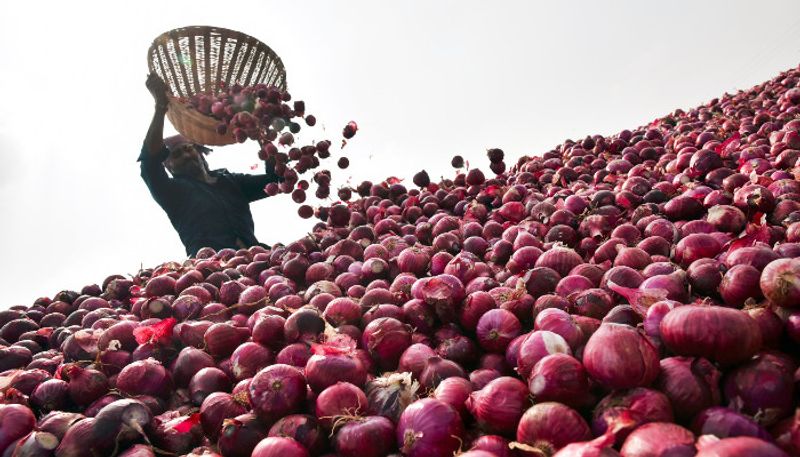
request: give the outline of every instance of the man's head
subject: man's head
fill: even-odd
[[[169,156],[165,159],[164,164],[173,176],[183,175],[184,176],[197,176],[209,171],[208,165],[204,156],[211,150],[203,146],[192,142],[181,135],[175,135],[164,139],[164,143],[169,151]]]

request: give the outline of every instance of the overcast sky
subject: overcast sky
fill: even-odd
[[[544,152],[566,139],[616,132],[649,122],[677,108],[688,108],[729,91],[746,89],[800,63],[800,1],[551,1],[297,1],[218,2],[190,1],[84,2],[4,2],[0,9],[0,248],[0,308],[32,302],[36,298],[102,281],[108,274],[133,274],[141,267],[185,258],[184,249],[163,211],[150,198],[135,161],[152,114],[152,99],[144,86],[147,71],[146,52],[153,39],[162,32],[186,25],[212,25],[241,31],[265,42],[282,57],[293,98],[302,100],[326,127],[302,131],[299,140],[339,139],[345,122],[356,119],[361,129],[344,151],[353,165],[348,171],[335,173],[334,185],[348,179],[378,181],[393,174],[408,179],[423,166],[431,176],[452,175],[449,160],[456,152],[487,171],[486,148],[503,147],[511,164],[520,156]],[[265,243],[293,241],[314,224],[296,217],[296,205],[284,194],[252,204],[257,236]],[[209,158],[211,167],[247,173],[256,161],[257,147],[249,144],[217,148]]]

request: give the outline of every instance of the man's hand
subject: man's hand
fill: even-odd
[[[146,86],[155,100],[156,106],[157,108],[166,109],[168,105],[169,101],[167,94],[168,92],[168,88],[164,81],[159,76],[154,73],[150,73],[147,77]]]

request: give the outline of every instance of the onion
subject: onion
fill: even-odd
[[[647,457],[652,456],[673,457],[691,457],[695,455],[694,436],[689,430],[672,423],[653,422],[641,426],[632,432],[625,440],[620,452],[624,457]]]
[[[253,377],[258,371],[272,363],[274,358],[271,351],[267,348],[255,342],[248,342],[241,345],[234,350],[230,358],[233,373],[236,379],[240,380]]]
[[[643,424],[651,422],[672,422],[674,418],[669,399],[661,392],[646,388],[636,388],[625,391],[613,392],[601,400],[595,408],[592,420],[592,431],[597,436],[605,434],[610,430],[615,432],[616,445],[621,445],[630,432]]]
[[[659,375],[658,352],[649,340],[635,329],[627,325],[605,323],[589,338],[583,353],[583,362],[587,372],[593,379],[608,389],[622,389],[649,385]]]
[[[712,234],[696,233],[687,236],[681,239],[675,246],[674,260],[685,269],[693,262],[701,258],[713,258],[722,251],[722,245]]]
[[[30,399],[30,404],[39,411],[44,412],[56,411],[65,409],[68,403],[69,387],[68,383],[60,379],[48,379],[37,386],[31,394]]]
[[[465,419],[469,417],[467,409],[467,402],[474,389],[471,381],[461,377],[450,377],[443,380],[438,384],[430,397],[446,403],[452,407]]]
[[[760,287],[765,297],[772,303],[778,306],[789,307],[795,307],[800,306],[800,275],[800,261],[797,259],[779,259],[771,262],[764,268],[760,278]]]
[[[339,382],[328,387],[319,394],[316,399],[316,415],[322,425],[329,429],[334,427],[339,419],[362,415],[367,409],[368,400],[363,391],[358,387],[346,382]]]
[[[309,452],[299,443],[292,438],[282,437],[267,437],[258,443],[251,454],[252,457],[309,457]]]
[[[206,367],[198,371],[192,378],[188,386],[191,400],[195,405],[200,406],[204,401],[207,396],[214,392],[221,391],[229,391],[231,388],[231,382],[227,375],[221,369],[214,367]]]
[[[715,306],[679,306],[668,312],[660,324],[661,338],[670,350],[679,355],[703,357],[725,365],[735,364],[748,359],[758,351],[761,345],[761,335],[757,323],[745,313],[737,310]]]
[[[422,372],[428,359],[435,356],[436,354],[429,346],[419,343],[415,343],[408,347],[402,354],[398,364],[398,370],[402,372],[410,372],[414,378],[419,378],[420,373]]]
[[[165,397],[172,388],[172,380],[168,371],[155,359],[150,358],[145,360],[141,360],[134,362],[122,369],[117,377],[116,384],[116,388],[127,395],[150,395],[158,397]]]
[[[572,350],[576,349],[586,340],[581,330],[569,314],[562,310],[554,308],[542,310],[537,316],[534,323],[534,329],[550,331],[559,335],[567,342]]]
[[[534,367],[528,378],[528,385],[530,393],[536,402],[552,401],[559,402],[575,408],[585,405],[587,400],[586,395],[589,390],[589,380],[583,365],[576,359],[567,354],[557,353],[542,358]]]
[[[496,457],[512,457],[517,454],[512,454],[514,451],[509,448],[509,441],[502,437],[495,435],[484,435],[479,437],[472,442],[471,450],[479,450],[489,452]]]
[[[721,374],[708,360],[701,358],[679,357],[671,357],[660,360],[661,372],[655,384],[658,389],[667,395],[672,405],[675,415],[679,420],[688,421],[701,410],[721,403],[719,387]]]
[[[403,323],[393,318],[388,317],[377,319],[369,323],[364,329],[362,337],[362,345],[379,364],[384,370],[391,370],[396,368],[403,353],[411,344],[411,333]]]
[[[381,457],[389,454],[397,447],[394,435],[394,424],[388,419],[381,416],[370,416],[359,418],[348,422],[339,429],[332,441],[337,454],[343,457]]]
[[[513,377],[500,377],[490,382],[482,389],[471,394],[466,402],[466,406],[481,428],[488,431],[505,435],[511,435],[515,432],[517,424],[528,404],[528,390],[524,383]]]
[[[480,345],[484,349],[491,352],[502,353],[510,342],[520,334],[521,329],[521,325],[516,316],[507,310],[501,309],[491,309],[483,314],[479,320],[475,331]]]
[[[0,404],[0,430],[3,430],[0,434],[0,452],[5,452],[8,447],[15,441],[23,437],[32,431],[36,423],[36,419],[32,411],[28,408],[24,406],[15,404]]]
[[[591,436],[589,427],[581,416],[574,410],[560,403],[554,402],[545,402],[534,405],[525,412],[519,422],[516,433],[517,443],[512,443],[511,447],[538,454],[551,455],[569,443],[588,440]]]
[[[719,286],[719,293],[727,305],[734,307],[741,308],[748,301],[757,301],[762,297],[759,282],[761,274],[759,270],[752,266],[744,264],[738,264],[729,269],[724,275]]]
[[[412,373],[404,372],[406,373],[394,373],[379,377],[369,382],[366,391],[368,402],[368,412],[373,415],[383,416],[391,420],[395,423],[399,420],[400,415],[405,408],[417,399],[418,383],[412,379]],[[463,379],[461,378],[447,378],[450,379]]]
[[[148,430],[148,436],[154,445],[163,450],[177,454],[187,453],[200,444],[203,436],[202,432],[202,428],[198,420],[197,416],[185,416],[176,411],[170,411],[161,415],[155,416],[149,425]]]
[[[727,374],[724,385],[724,392],[730,408],[736,411],[753,416],[760,424],[768,427],[775,424],[781,419],[788,416],[793,410],[795,364],[783,356],[767,353],[760,353],[756,357]]]
[[[396,429],[397,440],[404,455],[411,457],[421,456],[440,457],[450,457],[461,445],[463,433],[463,426],[457,411],[444,402],[429,398],[416,401],[408,406],[401,416]]]
[[[332,344],[312,345],[313,355],[308,360],[305,367],[305,376],[310,387],[317,393],[338,382],[348,382],[360,386],[365,384],[367,376],[366,369],[355,354],[355,343],[351,342],[352,346],[348,347],[344,345],[340,347]]]
[[[770,434],[751,418],[727,408],[715,406],[702,411],[695,416],[692,422],[692,429],[698,436],[705,435],[713,435],[719,438],[723,438],[741,436],[751,436],[766,440],[771,440]]]
[[[267,423],[273,422],[281,417],[298,411],[305,399],[306,393],[306,382],[302,373],[296,368],[289,365],[277,363],[261,370],[253,379],[249,386],[248,393],[254,412]]]
[[[519,351],[517,359],[517,370],[522,377],[527,379],[536,364],[545,357],[551,354],[561,353],[571,355],[572,352],[565,339],[558,334],[553,332],[539,330],[532,333],[522,340],[519,347]]]
[[[762,457],[788,457],[787,454],[771,443],[752,437],[737,437],[723,439],[718,441],[714,440],[708,440],[708,444],[699,444],[699,450],[695,457],[731,457],[743,455],[750,455]]]
[[[293,439],[299,443],[313,455],[320,455],[327,446],[326,434],[313,416],[307,415],[288,415],[277,421],[269,430],[268,436],[273,437],[284,437]]]
[[[461,377],[466,379],[467,375],[463,368],[455,362],[435,356],[427,359],[424,367],[419,376],[419,381],[422,387],[429,389],[434,389],[443,380],[453,376]]]

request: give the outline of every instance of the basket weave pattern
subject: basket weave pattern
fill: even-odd
[[[165,81],[171,92],[170,103],[167,116],[178,132],[195,142],[210,145],[224,145],[236,142],[231,134],[218,135],[215,128],[219,121],[196,111],[182,100],[200,93],[215,95],[225,86],[239,84],[246,87],[261,83],[286,91],[286,73],[282,61],[272,49],[257,39],[236,31],[210,26],[189,26],[165,32],[155,39],[148,51],[148,67]]]

